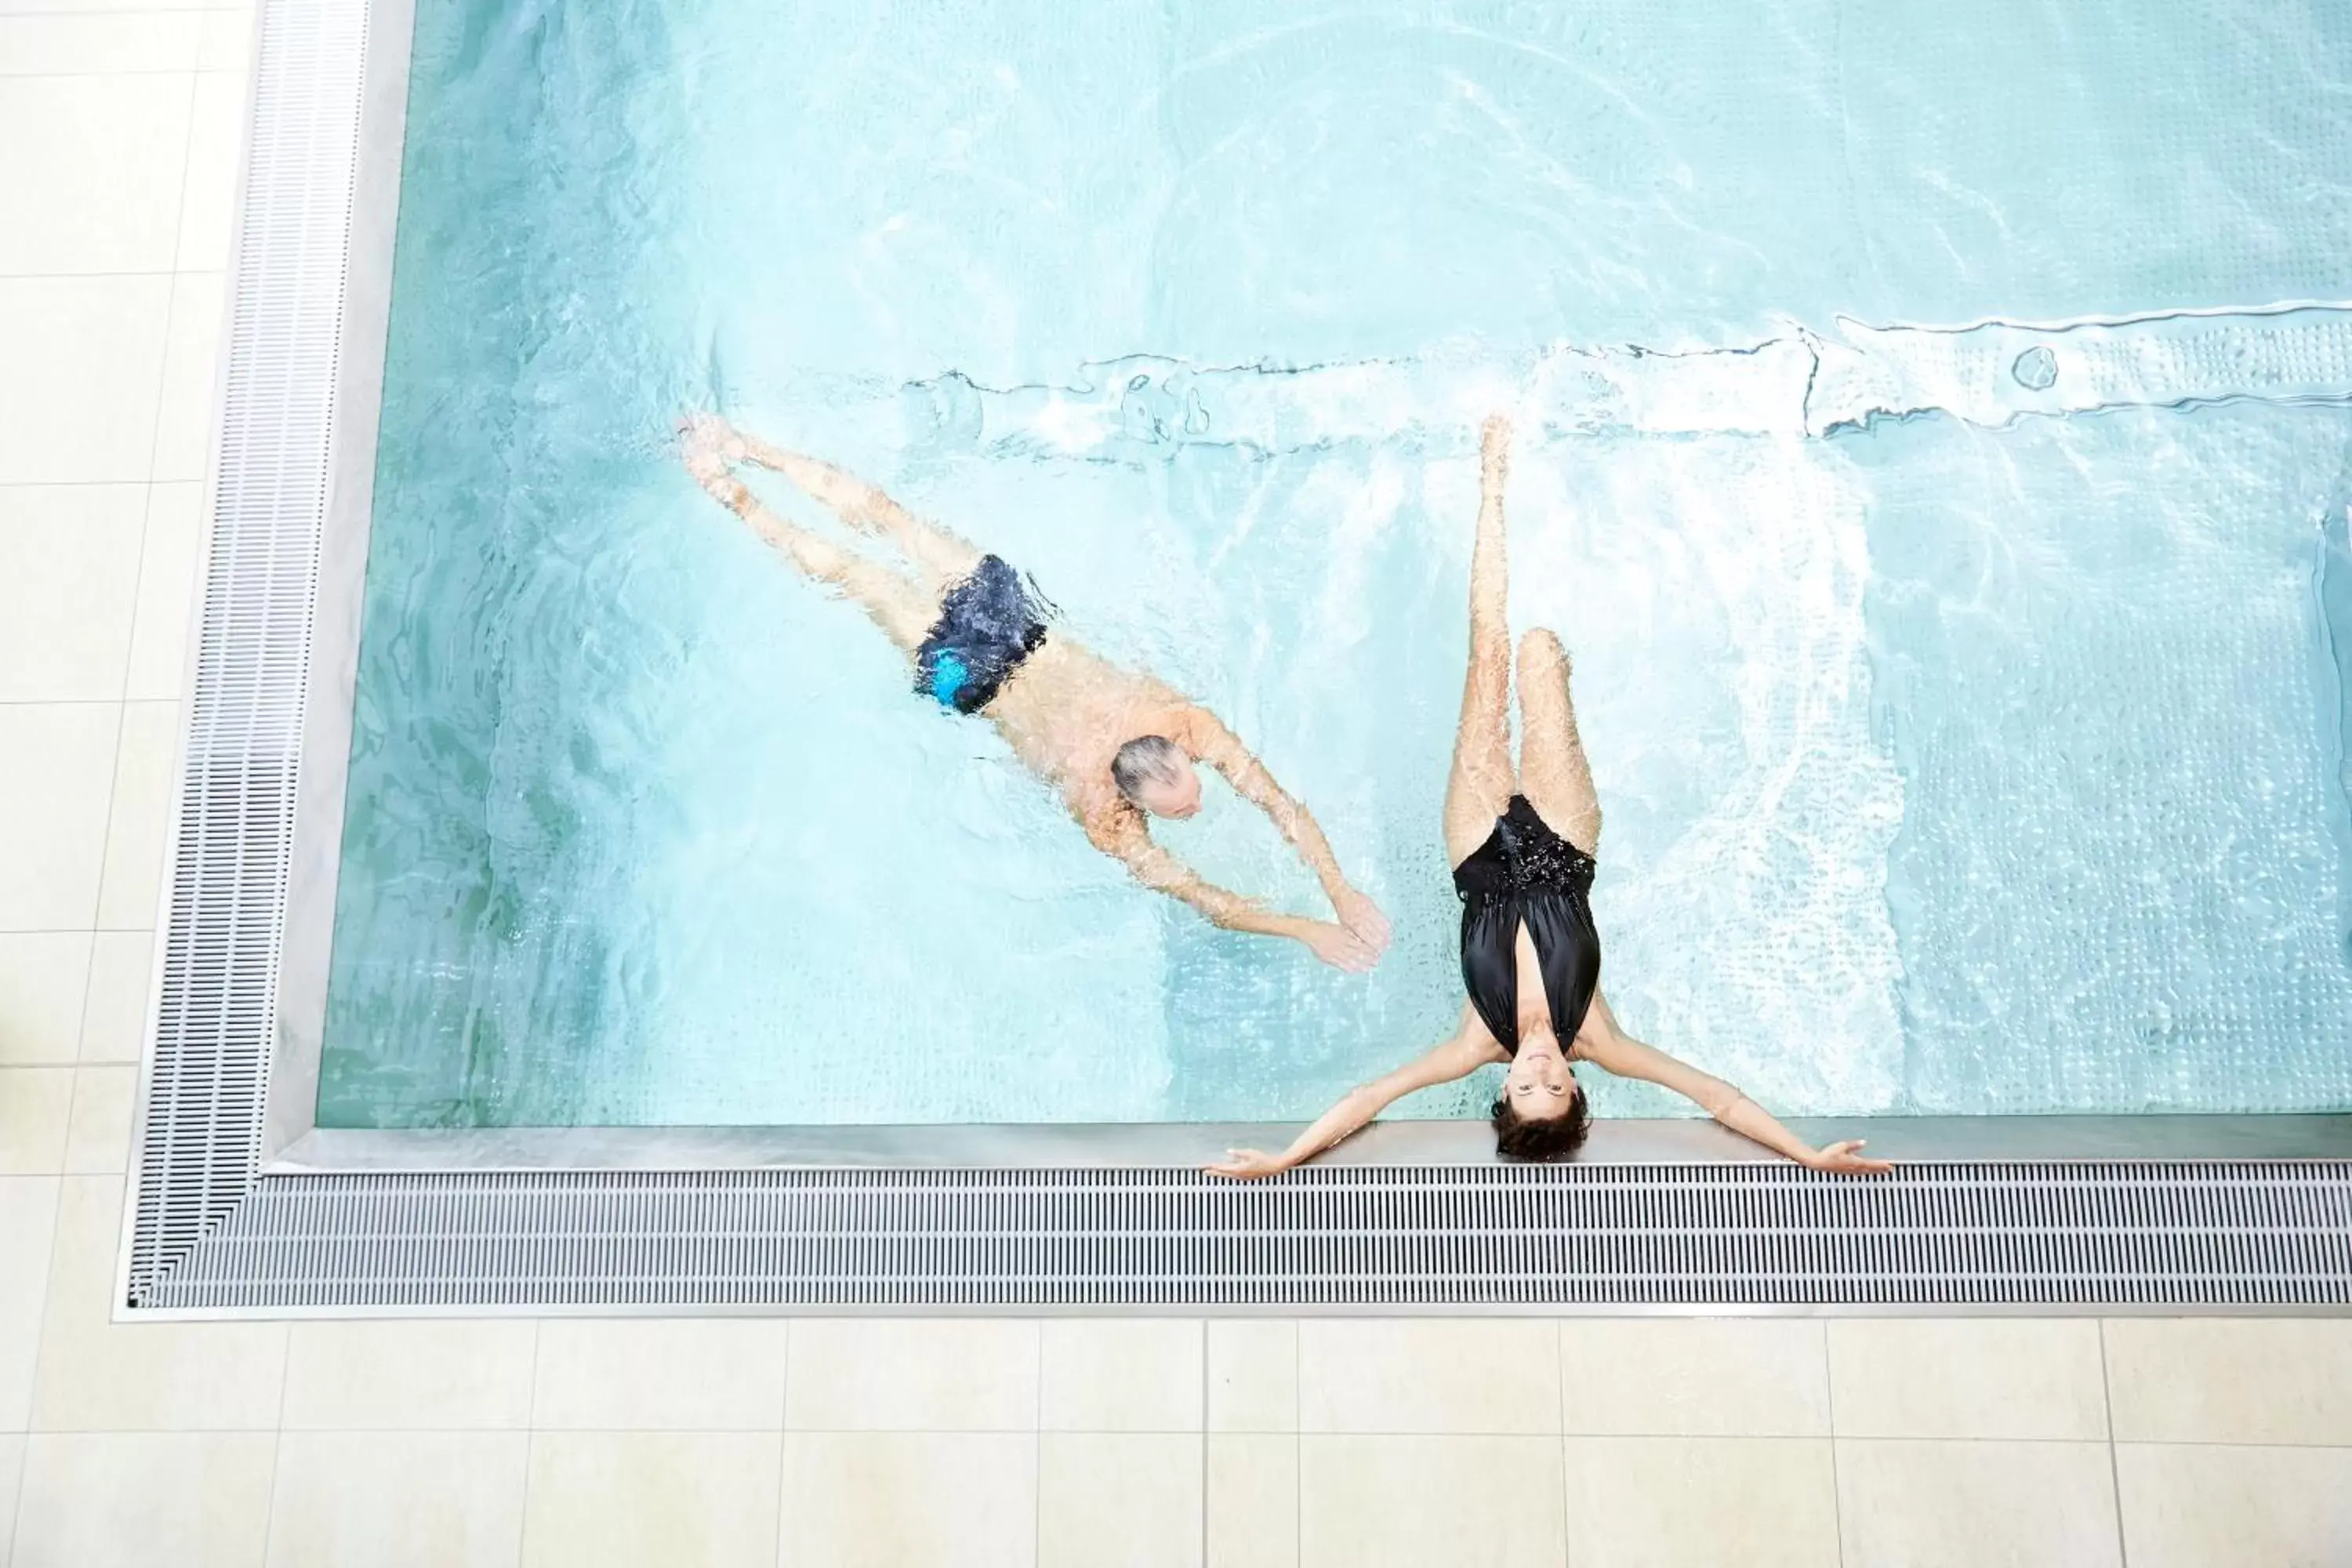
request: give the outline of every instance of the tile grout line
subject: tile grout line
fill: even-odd
[[[1292,1339],[1292,1411],[1290,1432],[1294,1448],[1292,1501],[1294,1533],[1293,1568],[1301,1568],[1305,1561],[1303,1520],[1304,1496],[1302,1412],[1303,1406],[1301,1321],[1294,1318],[1288,1321]]]
[[[272,1468],[263,1539],[262,1563],[267,1563],[274,1539],[277,1489],[282,1471],[284,1429],[283,1415],[289,1384],[293,1346],[293,1325],[289,1325],[278,1368],[279,1395],[270,1432],[272,1442]]]
[[[1830,1323],[1824,1320],[1820,1325],[1822,1376],[1832,1463],[1833,1524],[1836,1533],[1837,1563],[1843,1568],[1844,1557],[1843,1502],[1840,1458],[1841,1442],[1835,1414],[1834,1385],[1829,1341]]]
[[[1199,1447],[1200,1500],[1198,1515],[1199,1562],[1202,1568],[1207,1568],[1211,1475],[1210,1450],[1211,1354],[1208,1337],[1209,1321],[1205,1318],[1195,1321],[1199,1336],[1200,1396],[1198,1416],[1201,1435]]]
[[[26,9],[0,13],[0,20],[60,17],[79,18],[100,17],[224,14],[252,10],[252,6],[238,5],[177,6],[173,5],[119,6],[101,9],[87,9],[65,7]]]
[[[1565,1319],[1555,1321],[1555,1352],[1558,1405],[1560,1423],[1559,1451],[1560,1492],[1562,1506],[1561,1561],[1564,1568],[1573,1568],[1573,1553],[1570,1542],[1569,1518],[1570,1504],[1569,1475],[1570,1449],[1567,1373],[1569,1323]]]
[[[772,1533],[772,1561],[777,1568],[785,1568],[782,1531],[785,1519],[785,1489],[788,1474],[787,1458],[790,1439],[789,1407],[793,1335],[789,1320],[779,1325],[784,1342],[776,1424],[778,1442],[776,1515]]]
[[[542,1342],[543,1320],[532,1320],[533,1338],[530,1394],[526,1414],[524,1464],[520,1500],[520,1519],[517,1541],[516,1563],[519,1566],[528,1562],[528,1538],[530,1514],[530,1502],[532,1466],[539,1430],[537,1424],[538,1375]]]
[[[0,1561],[14,1564],[16,1542],[21,1528],[30,1489],[23,1484],[24,1473],[30,1468],[39,1383],[39,1351],[46,1335],[56,1296],[56,1253],[61,1237],[58,1217],[63,1206],[64,1178],[51,1178],[55,1184],[51,1205],[51,1245],[48,1258],[43,1264],[43,1294],[40,1312],[35,1326],[33,1378],[26,1408],[23,1454],[19,1462],[18,1496],[11,1514],[7,1537],[8,1556]]]
[[[1032,1424],[1033,1472],[1031,1568],[1037,1568],[1042,1561],[1042,1532],[1044,1376],[1046,1346],[1043,1321],[1032,1320],[1036,1340],[1035,1381]]]
[[[2120,1568],[2128,1568],[2129,1559],[2127,1540],[2125,1529],[2113,1409],[2114,1400],[2105,1331],[2105,1319],[2095,1319],[2098,1339],[2102,1378],[2103,1420],[2110,1465],[2110,1481]]]

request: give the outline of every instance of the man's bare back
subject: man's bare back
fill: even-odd
[[[1092,844],[1123,862],[1142,884],[1187,902],[1222,928],[1296,939],[1327,963],[1358,973],[1370,968],[1390,942],[1390,924],[1374,904],[1346,881],[1318,824],[1214,715],[1154,679],[1119,668],[1040,622],[1013,636],[1004,602],[980,605],[968,644],[942,646],[942,635],[978,581],[1019,609],[1018,578],[1006,564],[830,465],[746,438],[714,416],[698,416],[685,425],[684,459],[698,482],[809,576],[837,588],[860,604],[896,644],[917,658],[919,679],[944,705],[989,719],[1028,768],[1056,789]],[[1207,882],[1150,837],[1147,816],[1191,816],[1201,806],[1196,761],[1221,772],[1237,793],[1265,812],[1318,876],[1338,921],[1280,915]],[[730,471],[741,460],[777,470],[857,531],[888,540],[906,559],[898,571],[794,524],[769,510]]]

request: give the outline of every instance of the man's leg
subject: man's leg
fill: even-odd
[[[819,458],[782,449],[716,420],[725,453],[778,471],[814,500],[834,511],[849,526],[890,540],[918,570],[935,597],[972,572],[982,555],[976,547],[943,527],[917,516],[879,489]]]
[[[731,473],[719,449],[694,432],[688,434],[685,455],[688,468],[709,493],[744,519],[765,541],[787,556],[807,576],[836,587],[861,605],[898,646],[910,653],[919,646],[938,615],[938,600],[907,579],[793,524],[769,510]]]

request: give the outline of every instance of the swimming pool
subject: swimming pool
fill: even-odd
[[[1999,8],[1958,22],[1922,6],[1775,5],[1738,27],[1622,5],[1573,17],[1370,5],[1268,25],[1260,7],[1104,7],[1030,35],[982,8],[861,11],[852,26],[734,5],[506,10],[428,2],[418,13],[319,1121],[323,1127],[1290,1119],[1443,1031],[1458,1004],[1437,809],[1460,675],[1475,421],[1507,405],[1528,434],[1513,479],[1515,614],[1567,637],[1609,824],[1599,894],[1611,994],[1625,1022],[1792,1113],[2339,1109],[2352,1104],[2352,826],[2345,769],[2352,323],[2284,302],[2345,299],[2345,18],[2322,7]],[[1036,573],[1075,633],[1218,709],[1322,819],[1345,866],[1397,919],[1397,946],[1368,982],[1207,926],[1127,882],[982,728],[926,710],[856,612],[814,595],[691,488],[667,447],[677,410],[719,402],[744,426],[842,461]],[[1302,902],[1313,886],[1230,801],[1164,836],[1213,875]],[[1477,1085],[1412,1103],[1423,1115],[1475,1109]],[[1664,1109],[1610,1083],[1603,1111]]]

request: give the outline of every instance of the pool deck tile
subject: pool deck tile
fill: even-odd
[[[1969,1320],[1861,1319],[1835,1321],[1826,1326],[1836,1433],[1841,1436],[2105,1440],[2107,1432],[2098,1322],[2088,1319],[1983,1319]]]
[[[2122,1561],[2109,1446],[2103,1442],[1927,1441],[1839,1437],[1835,1442],[1837,1492],[1844,1563],[1853,1568],[1901,1564],[1906,1568],[1977,1568],[1995,1563],[2011,1568],[2121,1568]]]
[[[441,1429],[522,1428],[530,1426],[533,1364],[538,1325],[530,1321],[496,1320],[400,1321],[303,1321],[293,1325],[288,1352],[282,1425],[287,1429]]]
[[[1588,1319],[1560,1324],[1562,1421],[1567,1433],[1590,1435],[1827,1436],[1830,1431],[1829,1386],[1822,1324],[1811,1321],[1747,1319],[1663,1321]]]
[[[521,1558],[523,1512],[530,1435],[522,1432],[288,1432],[279,1440],[268,1545],[267,1568],[514,1568]]]
[[[1047,1431],[1040,1438],[1037,1561],[1040,1568],[1096,1568],[1107,1563],[1128,1568],[1200,1568],[1203,1561],[1203,1443],[1195,1436],[1160,1433]]]
[[[1201,1431],[1203,1425],[1203,1323],[1197,1320],[1150,1320],[1068,1319],[1047,1321],[1041,1328],[1040,1425],[1044,1429],[1063,1431],[1181,1433]]]
[[[2107,1369],[2115,1405],[2115,1436],[2121,1441],[2352,1446],[2352,1318],[2110,1320],[2104,1324]]]
[[[1627,1568],[1739,1564],[1741,1568],[1836,1568],[1841,1546],[1832,1445],[1826,1437],[1571,1436],[1565,1441],[1568,1561]]]

